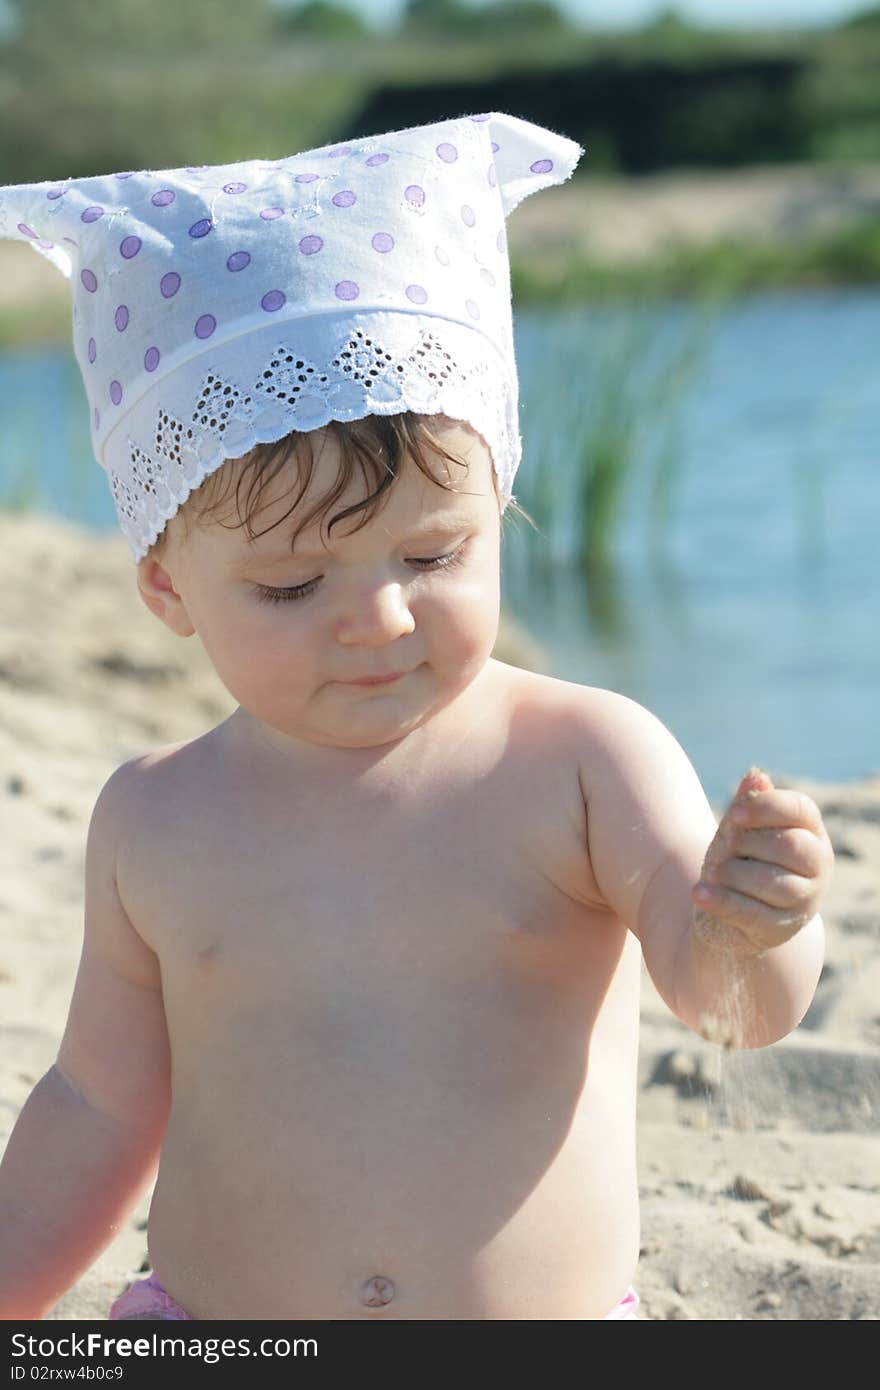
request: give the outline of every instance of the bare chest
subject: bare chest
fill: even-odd
[[[407,782],[298,789],[286,798],[252,783],[215,784],[164,801],[175,811],[156,821],[124,867],[124,897],[138,929],[161,958],[166,991],[176,982],[183,997],[235,988],[237,999],[269,997],[276,986],[345,999],[346,991],[366,1002],[427,1009],[438,988],[469,986],[478,998],[483,988],[532,978],[555,979],[561,987],[583,972],[593,973],[608,932],[588,860],[585,817],[577,771],[558,729],[540,746],[507,753],[450,765],[417,786]]]

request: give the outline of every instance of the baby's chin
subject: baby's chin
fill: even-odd
[[[318,763],[323,759],[332,759],[333,754],[382,752],[401,746],[429,720],[433,710],[419,711],[408,718],[402,718],[400,709],[386,708],[382,711],[371,709],[362,713],[350,708],[347,718],[325,721],[318,725],[292,727],[251,718],[253,730],[262,746],[276,749],[282,757],[289,752],[294,758],[300,756],[307,761],[313,756]],[[390,705],[389,696],[381,697]],[[375,700],[375,694],[368,698]]]
[[[343,727],[321,730],[317,737],[317,746],[329,749],[354,750],[388,749],[404,744],[407,739],[425,725],[436,712],[434,708],[419,711],[408,718],[402,718],[399,710],[386,707],[383,711],[372,709],[349,721]],[[378,698],[392,704],[391,696],[386,695]],[[375,699],[374,693],[368,698]]]

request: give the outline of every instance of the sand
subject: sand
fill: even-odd
[[[573,181],[525,200],[510,218],[509,242],[512,254],[557,252],[601,263],[634,264],[674,248],[707,246],[727,238],[783,245],[821,237],[877,215],[880,210],[880,163],[837,166],[828,165],[758,166],[734,170],[667,170],[635,178],[615,178],[590,173],[588,153]]]
[[[836,849],[835,873],[824,914],[828,930],[827,964],[813,1004],[800,1029],[762,1052],[725,1054],[686,1029],[668,1011],[644,973],[638,1124],[644,1238],[637,1282],[644,1319],[875,1319],[880,1313],[880,774],[842,786],[787,779],[784,769],[767,768],[777,785],[801,787],[819,802]],[[161,743],[192,737],[219,722],[234,706],[196,640],[180,641],[149,616],[135,590],[133,565],[122,535],[96,536],[60,520],[0,516],[0,997],[0,1146],[33,1084],[54,1058],[69,1003],[80,947],[85,838],[92,804],[117,763]],[[148,1191],[110,1247],[49,1314],[52,1319],[104,1318],[110,1302],[145,1265]],[[506,619],[495,654],[501,659],[554,675],[534,642]]]

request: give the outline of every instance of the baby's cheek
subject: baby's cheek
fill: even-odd
[[[245,621],[239,617],[218,618],[210,629],[200,634],[207,654],[225,687],[241,703],[246,705],[249,697],[278,687],[282,676],[286,685],[292,673],[302,670],[302,665],[297,660],[295,644],[261,614],[257,613]]]
[[[491,654],[497,638],[500,610],[500,593],[491,583],[471,586],[450,603],[444,615],[442,637],[448,654],[460,665],[471,667],[482,664]]]

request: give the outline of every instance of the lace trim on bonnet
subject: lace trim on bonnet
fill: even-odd
[[[329,364],[315,364],[282,340],[258,370],[243,371],[236,377],[218,365],[207,367],[192,407],[176,413],[170,403],[157,405],[150,441],[134,439],[127,431],[125,454],[106,470],[120,523],[136,561],[142,558],[191,491],[228,459],[244,456],[259,442],[274,441],[293,430],[308,431],[339,421],[411,411],[426,414],[440,413],[469,423],[484,439],[494,459],[503,509],[511,499],[510,486],[521,452],[514,393],[500,364],[486,359],[486,342],[475,334],[471,357],[463,356],[461,333],[455,333],[455,355],[444,345],[440,329],[420,330],[405,353],[396,356],[373,335],[359,328],[346,337]]]

